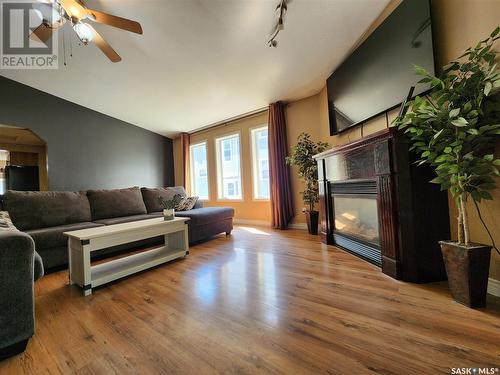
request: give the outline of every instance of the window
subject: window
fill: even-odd
[[[198,196],[200,199],[209,200],[208,185],[207,154],[207,145],[205,141],[201,143],[195,144],[190,146],[190,158],[191,180],[191,191],[193,195]]]
[[[269,163],[268,140],[268,130],[267,126],[262,127],[251,130],[252,153],[253,183],[253,195],[254,199],[270,199],[269,172]]]
[[[230,161],[232,156],[231,147],[231,143],[229,142],[225,142],[224,145],[224,161]]]
[[[239,133],[215,139],[217,160],[217,173],[218,199],[233,199],[235,200],[242,199],[241,178],[240,153],[240,138]]]

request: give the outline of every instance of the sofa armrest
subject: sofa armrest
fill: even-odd
[[[33,335],[34,329],[34,295],[33,291],[34,275],[34,241],[28,234],[18,231],[0,231],[0,349],[8,347],[27,339]]]

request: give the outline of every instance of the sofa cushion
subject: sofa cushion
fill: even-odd
[[[173,198],[177,193],[183,197],[187,196],[185,189],[181,185],[176,187],[156,188],[147,188],[145,187],[141,188],[141,191],[146,208],[148,213],[162,211],[163,209],[157,197],[161,197],[164,199],[169,200]]]
[[[227,207],[207,207],[194,209],[188,211],[184,211],[176,212],[174,216],[181,217],[186,217],[190,218],[189,225],[201,225],[223,220],[230,219],[234,216],[234,209]]]
[[[121,217],[96,220],[95,223],[97,223],[105,225],[110,225],[124,223],[136,221],[149,219],[153,219],[152,215],[147,214],[144,214],[140,215],[136,215]]]
[[[110,190],[91,190],[87,191],[87,196],[89,201],[92,214],[92,221],[120,217],[135,215],[146,214],[147,212],[140,189],[136,186],[131,188]]]
[[[103,226],[103,224],[100,224],[88,222],[83,222],[81,223],[76,223],[45,228],[29,230],[25,232],[30,235],[35,242],[35,247],[37,250],[50,248],[62,246],[66,246],[67,242],[67,237],[63,235],[63,232],[90,228]]]
[[[91,222],[91,213],[88,199],[87,198],[85,192],[60,192],[56,191],[40,192],[7,191],[3,198],[4,209],[9,212],[11,218],[14,224],[18,229],[23,231],[38,228],[44,228],[75,223],[86,222]]]

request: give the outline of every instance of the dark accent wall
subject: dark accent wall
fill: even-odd
[[[174,173],[172,140],[157,134],[27,86],[0,76],[0,124],[28,128],[33,131],[47,142],[49,186],[49,190],[76,190],[122,188],[132,186],[144,186],[153,187],[174,185]]]

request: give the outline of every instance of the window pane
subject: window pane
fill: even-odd
[[[216,139],[217,154],[218,180],[218,197],[221,199],[242,199],[241,187],[240,155],[240,143],[239,134]]]
[[[253,163],[252,161],[253,169],[253,187],[254,185],[253,194],[255,199],[270,199],[269,174],[269,164],[268,141],[268,129],[266,127],[251,130],[252,139]]]
[[[209,196],[208,191],[208,181],[207,158],[207,150],[206,143],[201,143],[194,145],[190,146],[191,152],[190,159],[191,157],[191,189],[193,194],[200,197],[200,199],[204,199],[208,200]]]

